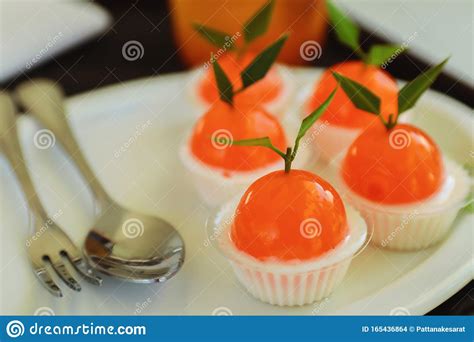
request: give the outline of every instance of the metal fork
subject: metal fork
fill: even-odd
[[[4,92],[0,92],[0,148],[7,158],[14,171],[23,191],[34,219],[35,234],[27,242],[28,255],[34,271],[39,280],[52,295],[62,297],[62,290],[57,286],[50,273],[50,265],[57,275],[61,279],[73,290],[80,291],[82,287],[66,267],[66,263],[70,264],[77,274],[90,283],[97,285],[101,285],[102,280],[93,274],[91,270],[83,261],[80,251],[66,234],[48,215],[41,203],[35,189],[26,166],[18,138],[15,115],[15,107],[11,96]],[[86,268],[85,272],[81,267]]]

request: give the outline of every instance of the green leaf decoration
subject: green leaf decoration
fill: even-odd
[[[220,97],[221,100],[228,103],[232,105],[233,103],[233,98],[234,94],[232,84],[228,78],[224,71],[215,58],[213,62],[212,62],[214,73],[218,88]]]
[[[260,137],[262,138],[246,139],[232,141],[232,145],[243,146],[259,146],[266,147],[271,149],[278,154],[283,158],[286,158],[286,154],[281,151],[273,145],[269,137]]]
[[[330,1],[327,1],[327,7],[331,23],[336,32],[336,34],[340,42],[350,47],[355,51],[359,51],[359,40],[360,32],[359,27]]]
[[[400,114],[412,108],[420,97],[434,82],[441,72],[444,66],[447,62],[449,58],[447,58],[439,64],[423,73],[408,83],[399,91],[398,98],[398,110]]]
[[[227,50],[233,50],[234,48],[233,42],[229,39],[231,35],[227,33],[195,23],[192,27],[205,39],[217,47],[222,48],[225,46]]]
[[[243,32],[245,41],[247,44],[251,42],[257,38],[262,35],[267,31],[271,18],[274,6],[274,1],[272,0],[266,3],[265,3],[263,7],[259,9],[255,15],[246,22],[243,26]]]
[[[366,59],[366,63],[373,65],[380,66],[386,63],[391,58],[395,58],[406,50],[405,46],[395,45],[373,45],[370,49],[367,55]]]
[[[266,74],[272,65],[275,61],[289,35],[283,35],[279,39],[269,46],[258,55],[254,59],[241,73],[242,87],[241,91],[246,88],[265,77]]]
[[[370,90],[359,83],[343,76],[333,71],[333,75],[336,79],[344,91],[351,101],[357,108],[368,112],[373,114],[380,115],[380,98],[370,91]]]
[[[322,115],[326,110],[333,99],[337,90],[337,88],[332,91],[332,92],[324,102],[316,109],[312,113],[305,117],[300,126],[299,131],[295,140],[295,143],[293,151],[293,159],[296,154],[298,149],[300,140],[302,139],[307,132],[313,125]]]

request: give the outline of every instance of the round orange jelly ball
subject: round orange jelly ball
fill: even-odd
[[[354,192],[367,199],[378,203],[389,204],[403,204],[415,202],[428,198],[439,190],[444,180],[444,166],[440,150],[433,140],[423,131],[411,125],[405,124],[398,124],[389,131],[380,123],[363,132],[350,146],[342,165],[342,175],[345,182]]]
[[[277,148],[285,148],[287,143],[284,131],[278,120],[260,106],[249,105],[246,101],[240,102],[237,97],[233,106],[219,100],[198,120],[192,132],[190,144],[191,151],[196,158],[208,165],[230,171],[249,171],[264,167],[281,160],[280,156],[267,148],[256,146],[236,146],[229,144],[233,140],[240,140],[268,136]]]
[[[334,248],[349,235],[344,205],[338,193],[330,184],[315,174],[301,170],[291,170],[288,174],[283,171],[275,171],[257,180],[250,186],[241,199],[236,210],[233,224],[231,230],[231,238],[238,249],[262,261],[269,260],[287,261],[296,260],[307,260],[315,258]]]
[[[381,113],[387,120],[389,115],[398,113],[398,88],[396,82],[393,77],[383,70],[376,66],[372,65],[367,65],[361,61],[350,61],[334,65],[324,72],[316,87],[315,91],[308,103],[308,107],[310,110],[318,107],[323,103],[338,84],[331,72],[334,71],[363,85],[369,89],[381,99]],[[368,113],[355,107],[343,90],[339,87],[332,101],[320,120],[327,121],[331,124],[355,129],[367,127],[376,120],[379,120],[375,115]]]
[[[260,80],[242,92],[250,103],[267,103],[277,98],[281,93],[283,86],[283,81],[274,67],[269,70],[264,78]],[[242,85],[240,73],[247,67],[256,56],[254,53],[249,52],[239,57],[234,53],[228,53],[218,58],[218,62],[231,82],[233,86],[234,91],[240,88]],[[198,84],[198,95],[208,103],[213,103],[219,99],[219,95],[217,85],[215,79],[213,68],[209,67],[204,77]]]

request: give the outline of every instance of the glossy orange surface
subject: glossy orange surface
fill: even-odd
[[[274,152],[264,147],[252,146],[229,146],[229,139],[236,140],[247,139],[268,136],[278,148],[285,149],[287,145],[285,134],[283,129],[276,118],[261,107],[241,103],[237,97],[233,106],[218,100],[198,121],[193,130],[190,143],[191,150],[195,157],[208,165],[230,171],[251,171],[281,160],[282,168],[284,163],[281,157]],[[217,141],[220,137],[228,140]]]
[[[426,199],[439,190],[444,180],[444,166],[440,150],[433,140],[424,132],[420,129],[408,124],[398,124],[389,131],[380,123],[363,132],[351,145],[343,162],[342,170],[345,183],[355,192],[365,198],[378,203],[391,204],[402,204],[414,202]]]
[[[271,258],[282,261],[299,260],[308,260],[319,256],[337,246],[348,234],[347,220],[344,205],[339,195],[330,184],[315,174],[301,170],[291,170],[288,174],[283,171],[275,171],[255,181],[244,194],[236,210],[234,222],[231,231],[231,238],[238,249],[260,260]]]
[[[387,119],[389,114],[398,114],[398,87],[393,77],[383,70],[373,65],[367,65],[360,61],[350,61],[334,65],[325,71],[320,79],[308,104],[308,110],[316,108],[324,102],[332,91],[336,88],[337,82],[332,75],[332,71],[337,72],[367,87],[381,99],[381,113]],[[376,116],[356,108],[349,99],[343,90],[340,87],[337,91],[333,100],[324,114],[321,120],[326,120],[331,124],[351,128],[365,128],[375,121],[379,120]]]
[[[282,80],[274,66],[264,78],[251,86],[241,93],[241,98],[251,103],[265,103],[276,99],[281,93],[283,86]],[[217,59],[219,64],[225,72],[232,84],[234,91],[239,89],[242,85],[240,74],[252,61],[256,55],[252,53],[247,53],[239,58],[235,53],[228,53]],[[198,84],[198,93],[201,98],[208,103],[212,103],[218,100],[219,96],[218,90],[212,66],[208,68],[204,77]]]

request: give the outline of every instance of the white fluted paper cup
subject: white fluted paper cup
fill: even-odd
[[[403,251],[420,250],[431,246],[441,241],[448,233],[460,210],[473,200],[469,198],[471,183],[467,171],[449,159],[445,159],[446,170],[447,174],[446,180],[439,192],[427,200],[405,205],[383,205],[368,200],[355,193],[346,185],[339,172],[337,186],[343,199],[359,211],[366,221],[368,225],[373,226],[374,232],[371,240],[374,245],[384,248]]]
[[[261,301],[275,305],[284,306],[299,306],[319,301],[329,296],[342,281],[347,272],[351,262],[367,245],[370,238],[366,224],[361,216],[353,209],[346,206],[350,235],[334,249],[314,259],[302,261],[298,260],[287,262],[261,261],[237,249],[230,237],[230,231],[235,215],[235,211],[241,196],[239,196],[221,207],[217,214],[209,219],[208,226],[209,241],[225,256],[231,265],[237,278],[249,293]]]

